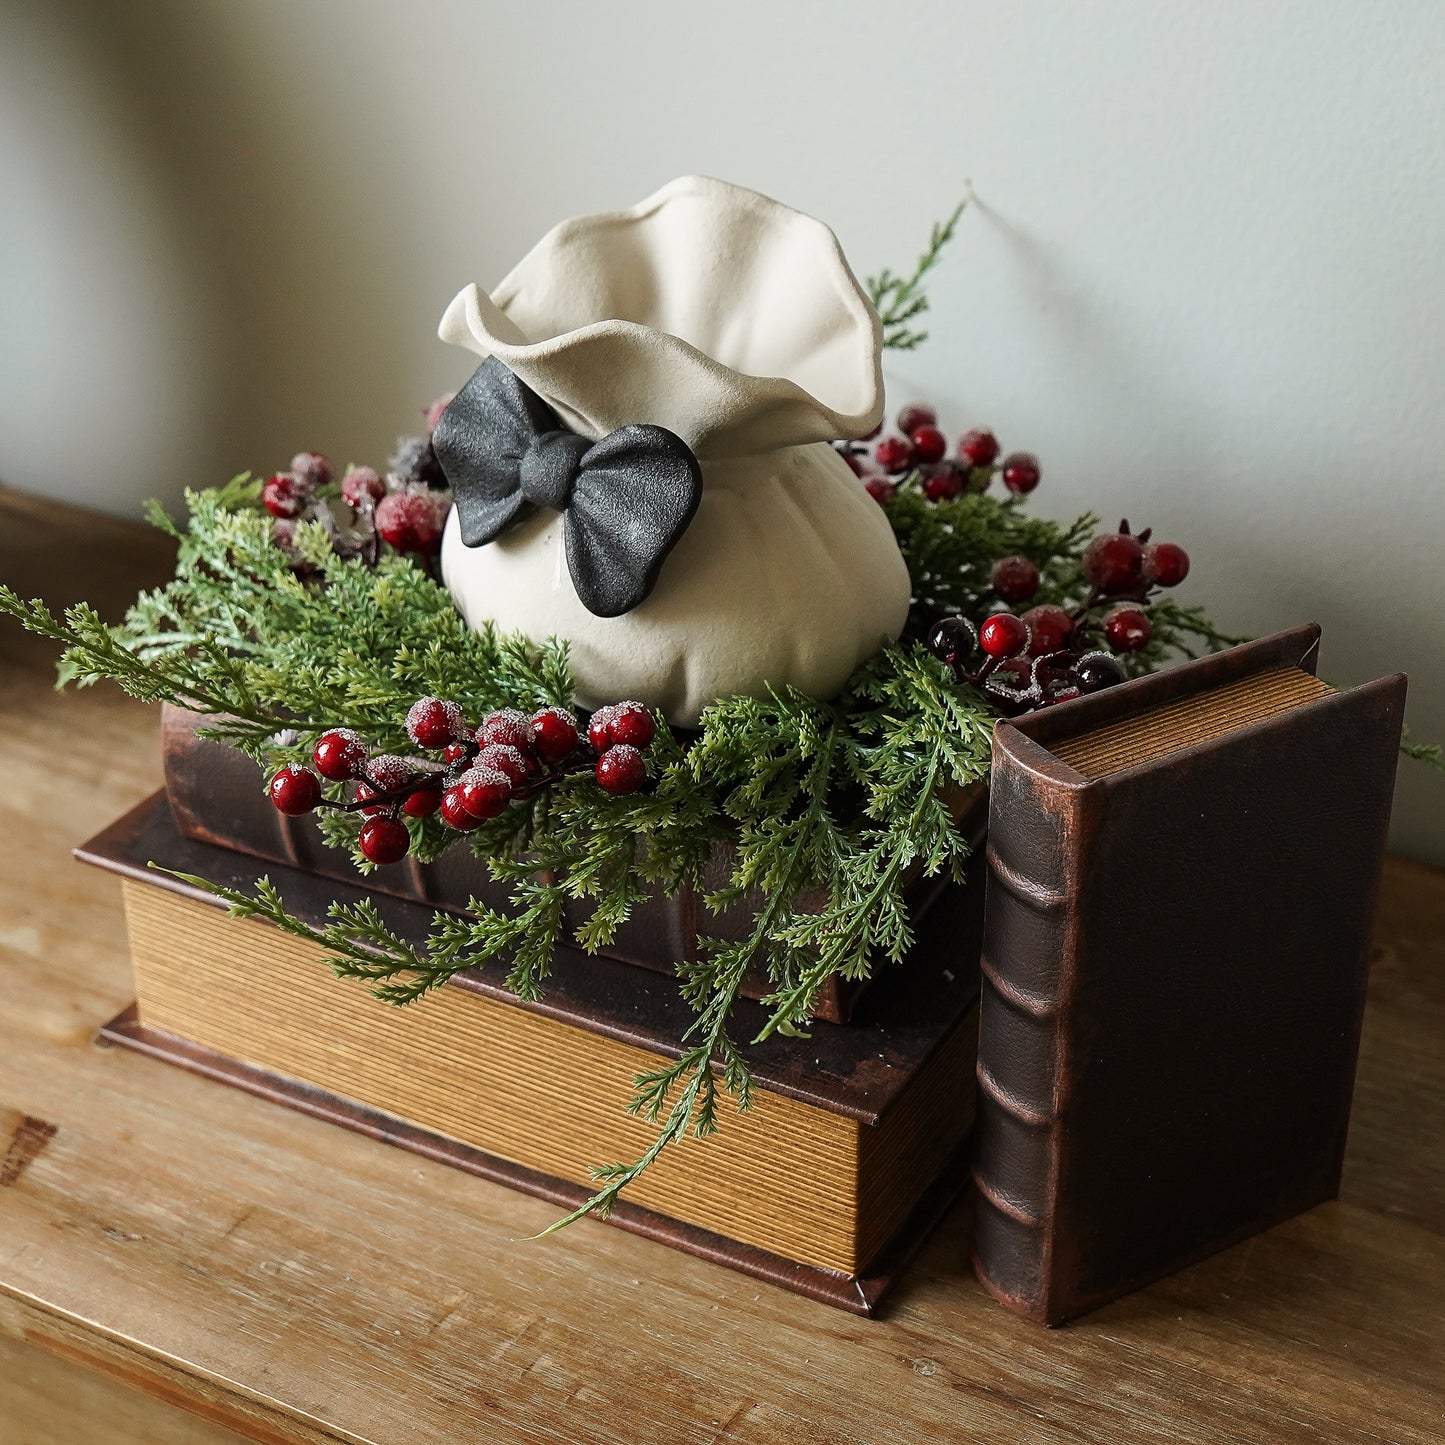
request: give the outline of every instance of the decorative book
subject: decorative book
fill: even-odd
[[[601,1151],[621,1155],[646,1146],[649,1126],[618,1111],[596,1082],[627,1080],[676,1056],[691,1014],[669,980],[619,963],[559,949],[546,999],[525,1005],[505,988],[501,967],[468,972],[402,1013],[331,977],[321,950],[258,920],[232,919],[212,896],[146,864],[251,887],[263,871],[254,859],[182,837],[160,793],[78,850],[81,859],[122,874],[138,1002],[104,1037],[571,1207],[587,1199],[589,1168]],[[982,887],[950,888],[920,928],[915,953],[871,991],[864,1020],[849,1028],[817,1023],[807,1044],[775,1038],[749,1051],[757,1089],[752,1107],[713,1140],[684,1140],[643,1177],[611,1217],[615,1223],[855,1312],[871,1313],[901,1266],[967,1181],[966,1143],[971,1124]],[[299,917],[320,920],[330,902],[363,896],[358,888],[271,866],[272,881],[293,896]],[[426,931],[430,908],[384,896],[375,902],[389,926],[402,936]],[[766,1015],[756,1004],[741,1004],[745,1024],[758,1025]]]
[[[1139,680],[1063,707],[999,723],[995,732],[978,1076],[976,1269],[984,1284],[1008,1307],[1051,1326],[1061,1323],[1338,1193],[1365,993],[1368,938],[1388,823],[1405,692],[1400,674],[1339,692],[1314,676],[1320,629],[1309,625]]]
[[[319,877],[353,884],[358,876],[347,852],[328,846],[313,816],[289,817],[268,804],[261,769],[243,753],[197,736],[196,729],[210,721],[205,715],[167,704],[162,708],[162,748],[166,790],[177,826],[186,836],[310,872]],[[668,892],[655,888],[598,952],[627,963],[670,974],[699,956],[699,932],[735,941],[746,937],[762,899],[757,889],[716,913],[705,908],[704,896],[727,885],[734,863],[734,849],[722,842],[696,887],[688,881]],[[510,908],[510,886],[492,879],[471,855],[455,849],[425,863],[414,857],[372,878],[371,889],[425,903],[448,914],[473,916],[475,899],[492,908]],[[987,790],[982,782],[948,792],[948,805],[960,834],[972,849],[980,845],[987,820]],[[833,977],[822,986],[811,1010],[814,1017],[840,1023],[847,1022],[868,981]],[[925,876],[921,865],[913,866],[904,892],[911,918],[920,919],[947,885],[942,875]],[[762,999],[773,991],[765,974],[755,970],[740,990],[746,998]],[[565,922],[574,933],[591,911],[584,903],[567,900]],[[799,903],[816,911],[827,905],[826,895],[821,890]]]

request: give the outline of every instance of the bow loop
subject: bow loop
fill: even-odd
[[[682,439],[663,427],[642,424],[622,426],[595,443],[566,430],[553,410],[494,356],[482,364],[441,415],[433,434],[433,446],[454,494],[462,541],[468,548],[487,544],[539,507],[563,513],[568,568],[580,601],[597,616],[618,616],[638,606],[653,589],[663,563],[688,526],[701,499],[702,477],[696,456]]]

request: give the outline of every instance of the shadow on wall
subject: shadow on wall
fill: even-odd
[[[427,399],[413,378],[406,345],[417,326],[387,281],[406,228],[378,224],[361,148],[326,147],[328,131],[311,123],[300,59],[264,51],[277,32],[245,24],[244,8],[170,3],[115,7],[100,0],[60,0],[43,8],[0,3],[0,313],[0,478],[7,484],[132,515],[147,495],[175,504],[184,485],[208,485],[244,468],[271,469],[305,446],[370,461],[383,460],[397,433],[417,426],[405,403]]]

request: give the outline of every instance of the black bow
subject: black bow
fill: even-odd
[[[594,443],[565,429],[555,411],[496,358],[487,358],[443,412],[433,433],[433,446],[454,494],[462,541],[468,548],[489,543],[539,506],[565,513],[565,548],[570,574],[580,600],[595,615],[612,618],[632,610],[650,594],[664,561],[689,524],[701,499],[702,477],[692,449],[670,430],[654,425],[625,425]]]

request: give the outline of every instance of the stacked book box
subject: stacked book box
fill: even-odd
[[[300,918],[320,924],[330,903],[372,896],[387,925],[405,938],[422,939],[435,907],[463,908],[446,877],[402,876],[385,891],[344,880],[348,860],[318,849],[307,868],[274,855],[300,845],[277,835],[256,769],[242,755],[167,732],[168,794],[158,793],[78,850],[79,858],[121,875],[135,974],[137,1003],[103,1031],[110,1040],[571,1208],[589,1196],[589,1166],[645,1150],[652,1130],[617,1107],[636,1075],[676,1056],[692,1014],[652,953],[635,962],[563,949],[556,957],[544,1000],[523,1005],[503,986],[504,968],[472,971],[403,1011],[378,1003],[359,982],[334,978],[317,948],[260,921],[232,918],[216,898],[173,876],[187,873],[248,892],[267,875]],[[707,1140],[685,1139],[640,1180],[610,1217],[621,1226],[856,1312],[868,1314],[967,1182],[975,1064],[983,881],[920,892],[914,955],[884,973],[860,1001],[834,993],[806,1039],[773,1038],[750,1052],[758,1088],[754,1106]],[[659,899],[641,911],[660,932],[679,928],[677,900]],[[739,1030],[756,1032],[766,1016],[760,1005],[742,1003]],[[970,800],[975,826],[983,819],[982,798]]]

